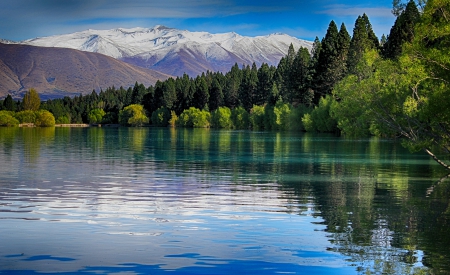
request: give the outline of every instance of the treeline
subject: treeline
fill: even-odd
[[[90,94],[51,100],[42,103],[41,109],[48,110],[54,115],[56,123],[119,123],[123,125],[143,125],[148,123],[159,126],[211,127],[269,129],[290,129],[327,132],[339,132],[339,115],[333,115],[334,104],[341,99],[331,96],[335,85],[349,75],[363,75],[360,64],[366,52],[374,50],[386,58],[395,58],[400,54],[403,43],[412,39],[411,29],[419,16],[415,3],[411,0],[403,11],[398,11],[399,16],[389,36],[379,40],[374,33],[368,17],[364,14],[358,17],[353,28],[353,35],[350,36],[344,23],[338,28],[334,21],[330,22],[326,35],[320,40],[316,37],[311,51],[302,47],[296,51],[292,45],[288,48],[288,54],[282,58],[277,67],[262,64],[258,69],[256,65],[239,67],[237,63],[225,74],[218,72],[207,72],[192,79],[187,75],[158,82],[153,86],[147,87],[138,83],[128,89],[111,87],[98,93],[94,90]],[[0,105],[5,110],[20,112],[23,108],[21,102],[14,102],[9,95]],[[193,122],[197,116],[201,117],[197,122]],[[227,120],[229,115],[231,121],[225,122],[221,120]]]

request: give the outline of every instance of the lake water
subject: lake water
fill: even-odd
[[[326,135],[196,129],[118,128],[0,128],[0,274],[38,274],[56,272],[71,274],[226,274],[237,272],[248,274],[434,274],[450,272],[450,180],[438,182],[447,172],[422,153],[412,154],[393,141],[374,138],[353,140]]]

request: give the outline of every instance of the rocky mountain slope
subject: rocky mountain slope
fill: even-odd
[[[152,85],[158,80],[168,79],[169,75],[152,70],[135,66],[102,54],[86,52],[71,49],[61,48],[38,47],[26,45],[0,43],[0,98],[10,94],[17,98],[21,98],[25,91],[32,87],[40,93],[42,99],[89,93],[94,89],[99,91],[113,85],[117,87],[128,87],[133,85],[136,81],[147,86]]]

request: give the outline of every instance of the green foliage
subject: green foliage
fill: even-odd
[[[148,123],[150,121],[149,120],[145,113],[143,106],[138,104],[133,104],[124,108],[124,109],[120,111],[119,116],[119,123],[124,126],[143,126],[143,125]]]
[[[200,110],[200,109],[193,107],[188,108],[190,109],[185,110],[181,113],[177,123],[178,126],[185,127],[203,128],[207,128],[210,127],[210,120],[211,116],[209,112],[204,110]]]
[[[265,125],[264,126],[265,108],[264,106],[253,105],[253,107],[250,112],[249,121],[250,119],[251,126],[253,130],[263,130]]]
[[[219,108],[212,112],[211,115],[211,126],[215,128],[219,128],[230,129],[234,126],[233,125],[231,118],[231,110],[227,107],[219,107]]]
[[[103,118],[106,114],[104,110],[103,109],[95,108],[97,109],[93,109],[89,112],[88,117],[89,123],[93,124],[102,123],[103,119]]]
[[[13,112],[17,110],[17,103],[13,100],[11,95],[9,93],[5,99],[4,98],[3,105],[3,110],[12,111],[14,111]]]
[[[236,107],[238,108],[234,108],[231,112],[231,119],[233,123],[234,128],[237,129],[248,129],[249,127],[249,113],[242,107]]]
[[[23,109],[26,110],[36,111],[39,110],[39,109],[41,102],[39,95],[35,89],[34,88],[30,88],[25,94],[23,100]]]
[[[63,116],[58,117],[58,119],[56,119],[56,124],[68,124],[70,123],[70,119],[67,115],[63,115]]]
[[[17,118],[20,123],[35,123],[36,119],[36,112],[31,110],[24,110],[26,111],[21,111],[14,114],[15,118]]]
[[[291,108],[291,110],[289,118],[289,129],[295,131],[304,131],[305,129],[303,124],[302,119],[304,115],[309,113],[312,111],[311,107],[301,104],[294,108]]]
[[[330,111],[334,101],[334,97],[328,95],[320,99],[319,105],[314,108],[310,114],[305,114],[302,119],[303,124],[306,131],[311,132],[337,132],[337,123],[335,119],[331,115]]]
[[[1,112],[0,110],[0,126],[12,127],[16,127],[19,125],[19,121],[14,117],[14,113],[11,111],[2,110]]]
[[[171,111],[170,114],[171,116],[169,121],[168,122],[171,127],[175,127],[177,123],[178,119],[178,117],[175,111]]]
[[[388,37],[386,41],[383,46],[383,50],[382,52],[384,57],[394,59],[399,57],[402,52],[402,48],[405,43],[409,43],[413,41],[414,35],[414,28],[416,24],[420,18],[420,14],[416,5],[414,1],[410,0],[406,6],[405,10],[400,11],[399,5],[396,9],[394,5],[394,10],[397,10],[401,13],[399,13],[394,25],[391,29]]]
[[[366,14],[364,14],[357,18],[353,32],[352,41],[351,39],[348,55],[348,69],[349,73],[354,74],[358,71],[356,67],[362,59],[365,52],[371,50],[379,48],[379,44],[378,39],[373,32],[372,27]]]
[[[169,121],[171,118],[171,112],[165,107],[161,107],[152,113],[151,118],[152,125],[161,127],[165,127],[169,125]]]
[[[290,126],[290,121],[291,105],[279,101],[275,106],[273,109],[275,120],[274,119],[274,124],[272,127],[273,130],[289,130]]]
[[[36,112],[36,116],[35,125],[39,127],[51,127],[55,126],[55,119],[53,115],[49,111],[45,110],[40,110]]]

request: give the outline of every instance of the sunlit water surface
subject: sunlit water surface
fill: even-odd
[[[382,274],[450,272],[449,247],[449,187],[447,181],[437,182],[446,173],[423,154],[411,154],[393,141],[378,139],[349,140],[329,135],[196,129],[116,128],[51,128],[37,129],[0,128],[0,274],[40,274],[49,272],[100,274],[227,274],[238,272],[245,274]]]

